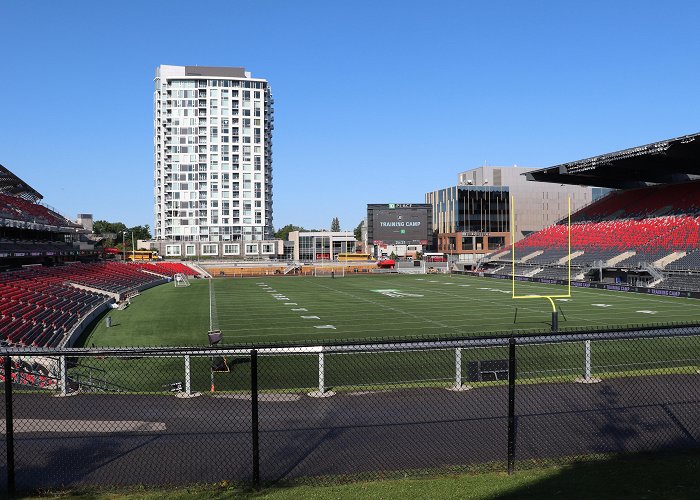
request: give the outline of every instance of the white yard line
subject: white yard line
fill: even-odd
[[[441,329],[460,334],[471,334],[474,328],[474,316],[466,318],[464,313],[456,309],[453,304],[443,307],[438,304],[430,304],[430,310],[442,315],[440,321],[419,316],[407,311],[359,296],[351,291],[339,290],[326,285],[315,283],[317,289],[335,292],[349,298],[348,303],[357,305],[368,304],[375,306],[376,310],[363,311],[361,329],[352,329],[358,313],[339,306],[342,310],[333,316],[335,328],[339,325],[345,335],[354,337],[402,335],[407,330],[416,328],[416,320],[424,325],[420,327],[428,335]],[[590,318],[590,302],[596,300],[605,304],[605,298],[610,299],[610,290],[603,290],[572,287],[573,300],[567,304],[564,313],[569,319],[596,325],[618,324],[620,309],[629,314],[641,309],[648,303],[656,303],[665,307],[650,307],[658,311],[657,320],[664,315],[672,314],[674,309],[682,309],[687,314],[689,304],[686,300],[681,303],[670,302],[662,297],[626,292],[614,294],[615,300],[625,301],[619,308],[597,308],[594,319]],[[510,315],[512,311],[507,305],[504,312],[504,298],[493,292],[493,300],[486,298],[483,292],[480,297],[463,297],[458,292],[464,289],[451,289],[452,294],[442,287],[445,281],[415,279],[407,288],[456,299],[464,299],[465,307],[471,310],[470,303],[488,304],[493,307],[493,313],[485,314],[479,310],[479,317],[483,323],[495,322],[494,329],[520,329],[517,325],[503,325],[503,318]],[[240,321],[234,328],[240,338],[262,338],[280,336],[299,336],[299,325],[262,327],[259,322],[269,316],[269,307],[262,306],[254,308],[246,307],[246,312],[251,313],[244,323]],[[466,287],[478,284],[488,285],[493,290],[501,289],[504,294],[510,292],[511,282],[507,280],[461,276],[451,276]],[[371,277],[359,287],[359,279],[353,287],[359,292],[366,292],[366,288],[396,287],[395,276],[385,278]],[[563,287],[531,282],[518,282],[519,287],[533,293],[544,293]],[[400,316],[389,325],[376,328],[367,327],[375,317],[378,321],[387,316],[381,310],[396,312]],[[512,305],[527,314],[530,323],[534,320],[532,313],[540,315],[550,307],[535,308],[521,305],[524,301]],[[231,315],[240,314],[240,308],[220,306],[221,312],[230,311]],[[255,334],[240,335],[241,330],[247,327],[259,331]],[[228,292],[217,295],[234,297],[240,294]],[[306,297],[313,297],[314,292],[304,291]],[[636,311],[630,311],[628,307],[634,307]]]
[[[689,304],[687,300],[695,300],[697,303],[690,303],[691,307],[697,307],[700,315],[700,302],[696,299],[688,299],[680,304],[671,301],[681,299],[685,297],[672,297],[667,300],[650,294],[648,295],[631,292],[623,292],[612,290],[604,290],[579,287],[572,287],[572,295],[577,296],[592,296],[591,300],[602,300],[606,295],[609,299],[611,293],[614,294],[615,298],[626,302],[633,302],[635,307],[639,307],[640,302],[649,303],[662,304],[668,312],[677,309],[682,310],[687,314]],[[564,286],[529,282],[517,282],[516,287],[519,285],[526,285],[522,288],[532,288],[536,291],[546,293],[548,287],[557,287],[561,289]],[[502,286],[504,281],[507,281],[508,285],[507,289],[511,289],[511,281],[507,280],[499,280],[494,278],[488,278],[468,277],[460,276],[459,279],[464,279],[495,282]]]
[[[322,285],[318,285],[322,288],[335,291],[344,295],[352,297],[363,302],[369,303],[377,307],[389,310],[407,316],[411,317],[417,320],[439,326],[440,327],[449,329],[456,333],[463,333],[452,327],[438,321],[432,320],[409,313],[405,311],[382,304],[370,299],[362,298],[348,292],[335,289]]]
[[[486,303],[495,306],[499,306],[503,304],[503,302],[475,297],[462,297],[468,301],[474,301]],[[523,305],[523,301],[519,301],[518,303],[512,303],[511,305],[518,308],[518,310],[530,311],[531,312],[542,313],[541,309],[536,309]],[[462,296],[451,293],[433,289],[430,289],[431,292],[454,298],[460,298]],[[583,317],[577,318],[594,324],[598,324],[596,320]],[[499,314],[494,318],[503,318],[503,314]],[[567,311],[565,315],[573,317]],[[485,290],[492,290],[489,288],[482,288]],[[487,316],[482,314],[481,317],[485,317]]]

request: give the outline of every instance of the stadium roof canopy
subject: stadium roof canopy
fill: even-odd
[[[525,174],[528,180],[533,181],[624,189],[643,187],[658,184],[674,183],[700,179],[700,133],[697,133],[585,159],[532,171]]]
[[[42,195],[2,165],[0,165],[0,193],[20,197],[31,202],[35,203],[42,199]]]

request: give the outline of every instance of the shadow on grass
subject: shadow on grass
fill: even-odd
[[[520,465],[520,470],[510,477],[502,471],[474,471],[462,474],[434,472],[422,477],[403,477],[397,470],[393,477],[329,477],[322,479],[275,483],[256,491],[250,485],[223,482],[165,488],[137,486],[133,487],[83,487],[34,491],[32,498],[61,497],[107,499],[123,498],[156,499],[162,498],[216,500],[226,498],[300,498],[306,496],[316,498],[469,498],[473,500],[560,499],[695,499],[700,498],[700,449],[673,452],[632,454],[554,462],[534,462]]]
[[[354,479],[350,476],[336,479],[279,482],[259,491],[248,489],[237,490],[242,498],[295,498],[313,494],[316,499],[328,496],[339,498],[468,498],[473,500],[568,499],[649,499],[700,499],[700,449],[691,450],[603,456],[519,464],[519,470],[510,477],[503,471],[474,471],[463,473],[435,472],[422,477],[410,476],[402,478],[398,472],[393,476],[372,478],[368,477]]]
[[[597,459],[584,459],[557,466],[518,471],[512,478],[516,479],[511,486],[504,483],[503,491],[496,492],[489,498],[505,500],[554,498],[579,499],[601,498],[606,499],[647,498],[700,499],[700,448],[677,452],[643,453],[608,457]]]

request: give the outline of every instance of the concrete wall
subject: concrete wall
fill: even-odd
[[[73,330],[68,337],[60,347],[73,347],[74,344],[89,325],[104,312],[111,309],[111,305],[115,302],[114,299],[108,299],[108,301],[94,308],[88,315],[84,316],[82,320]]]
[[[109,298],[106,302],[93,309],[88,315],[84,316],[80,322],[73,330],[63,344],[64,347],[72,347],[74,343],[80,336],[91,322],[105,311],[111,309],[111,305],[116,302],[114,298]],[[169,279],[163,279],[156,282],[143,285],[136,289],[138,292],[169,282]],[[122,300],[128,292],[121,293]]]

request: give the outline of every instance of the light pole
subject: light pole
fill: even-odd
[[[135,260],[136,260],[135,251],[135,247],[134,234],[132,230],[131,232],[132,250],[132,259]]]
[[[125,247],[125,239],[126,231],[122,231],[123,237],[123,262],[126,262],[126,258],[125,253],[126,252]]]

